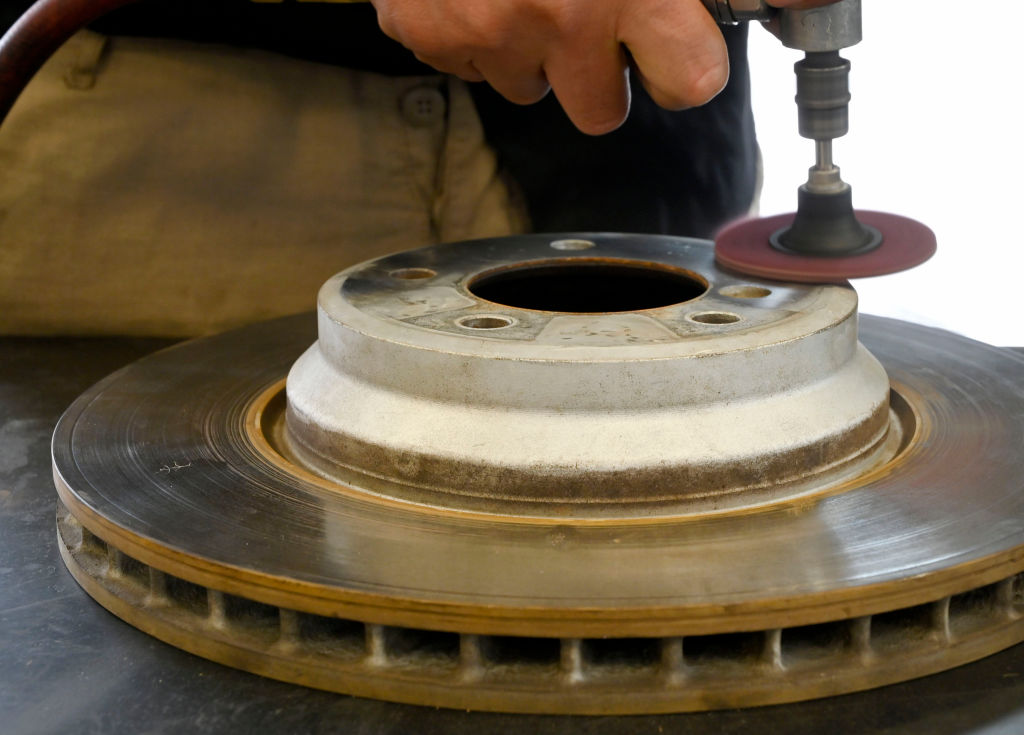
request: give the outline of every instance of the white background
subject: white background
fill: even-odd
[[[1024,345],[1024,234],[1024,164],[1022,111],[1024,99],[1024,48],[1012,5],[946,0],[864,0],[864,42],[842,53],[852,61],[851,133],[835,142],[835,160],[854,189],[855,207],[898,213],[924,222],[937,233],[939,251],[930,262],[906,273],[855,281],[863,311],[938,326],[997,345]],[[813,143],[798,136],[792,65],[803,53],[785,48],[762,28],[752,26],[750,49],[755,113],[766,171],[760,213],[768,215],[794,210],[797,190],[814,158]]]

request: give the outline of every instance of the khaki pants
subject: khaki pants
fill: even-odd
[[[443,77],[391,78],[257,52],[184,42],[106,37],[83,31],[51,59],[23,95],[0,132],[0,334],[122,334],[191,335],[312,308],[320,284],[337,271],[362,260],[439,241],[508,234],[526,229],[525,211],[501,177],[464,84]]]

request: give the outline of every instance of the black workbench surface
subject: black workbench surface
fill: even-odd
[[[691,715],[617,718],[550,717],[474,714],[383,703],[309,690],[233,670],[174,649],[124,624],[91,600],[76,584],[59,559],[54,530],[54,492],[50,469],[49,441],[53,426],[67,405],[88,386],[116,368],[169,343],[161,340],[121,339],[0,339],[0,733],[97,733],[314,732],[375,733],[584,733],[588,735],[648,733],[852,733],[972,733],[988,735],[1024,735],[1024,645],[950,672],[873,691],[802,704]]]

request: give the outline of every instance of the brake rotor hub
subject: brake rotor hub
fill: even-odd
[[[882,367],[857,341],[856,295],[850,288],[753,284],[719,271],[708,248],[668,238],[574,240],[570,251],[563,241],[534,237],[454,244],[380,259],[344,272],[326,283],[319,297],[319,340],[296,363],[288,378],[288,445],[294,454],[326,477],[397,497],[459,508],[518,514],[615,516],[730,508],[820,489],[891,457],[888,380]]]

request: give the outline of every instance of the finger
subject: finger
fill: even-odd
[[[669,109],[680,109],[704,104],[720,92],[727,82],[729,72],[727,46],[715,22],[702,4],[696,0],[645,0],[624,4],[617,28],[618,38],[629,48],[646,89],[657,104]]]
[[[484,76],[475,66],[471,60],[461,61],[443,57],[436,57],[420,54],[414,54],[418,60],[441,72],[453,75],[467,82],[480,82],[485,80]]]
[[[539,63],[518,55],[513,55],[506,52],[501,54],[485,54],[473,60],[473,65],[492,87],[504,97],[514,103],[524,105],[532,104],[543,98],[551,88]]]
[[[378,26],[383,33],[391,39],[401,43],[401,35],[394,20],[394,14],[391,8],[391,4],[386,0],[370,0],[376,11]]]
[[[572,122],[582,132],[592,135],[600,135],[617,129],[628,116],[630,101],[626,56],[620,44],[613,38],[608,38],[600,52],[596,53],[593,45],[588,43],[586,49],[566,48],[544,63],[544,72],[558,100]]]
[[[481,82],[485,81],[485,77],[471,61],[470,61],[465,71],[465,75],[459,74],[460,78],[468,82]]]

